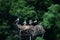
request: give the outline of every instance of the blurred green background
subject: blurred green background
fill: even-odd
[[[18,17],[22,19],[26,20],[33,19],[31,20],[35,19],[34,20],[38,19],[40,24],[40,22],[41,22],[46,31],[45,35],[43,40],[60,40],[60,1],[58,0],[0,0],[0,40],[18,40],[18,28],[17,27],[13,25],[13,23],[16,19]],[[42,40],[42,38],[41,37],[37,37],[36,40]]]

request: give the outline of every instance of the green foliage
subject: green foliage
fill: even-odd
[[[36,40],[45,40],[41,37],[37,37]]]
[[[10,27],[6,22],[2,22],[4,23],[0,26],[0,30],[3,30],[11,28]]]
[[[6,12],[8,8],[9,9],[11,2],[10,0],[1,0],[0,3],[0,12],[5,12],[6,9]]]
[[[34,11],[34,7],[32,5],[31,7],[27,6],[26,5],[27,2],[24,0],[17,0],[17,1],[12,3],[11,7],[10,12],[12,15],[15,15],[21,18],[27,19],[28,17],[32,17],[33,15],[33,14],[37,13]]]
[[[19,33],[16,33],[16,28],[15,30],[13,29],[12,31],[10,24],[9,26],[8,22],[4,21],[0,26],[0,33],[1,39],[0,40],[4,39],[3,38],[6,40],[18,40],[18,35],[17,34]],[[13,27],[12,26],[12,28],[13,28]],[[13,32],[13,33],[12,34],[12,32]],[[5,37],[6,38],[4,38],[4,37]]]
[[[54,17],[53,13],[48,12],[44,14],[46,15],[43,16],[43,23],[42,21],[43,25],[47,28],[50,28],[52,24],[51,25],[51,20],[52,22]]]
[[[59,14],[60,7],[59,9],[60,5],[56,4],[57,5],[51,5],[51,7],[47,8],[50,10],[48,12],[44,14],[43,19],[43,25],[47,27],[48,28],[52,27],[50,26],[53,25],[53,22],[57,24],[58,23],[59,24],[57,21],[59,20],[60,16],[59,17],[60,13]]]
[[[44,14],[42,24],[43,24],[45,28],[50,29],[52,28],[52,31],[53,29],[55,36],[56,34],[57,40],[59,40],[59,38],[60,36],[57,35],[60,35],[60,32],[59,33],[60,27],[60,15],[59,17],[60,13],[59,10],[60,12],[60,5],[56,4],[54,4],[52,5],[48,8],[50,10],[48,12]],[[56,27],[56,28],[55,29],[55,27]]]
[[[3,38],[3,39],[0,39],[0,40],[3,40],[5,38],[6,40],[18,40],[18,32],[16,31],[16,29],[14,29],[15,27],[14,28],[12,23],[13,21],[12,21],[12,18],[14,21],[13,16],[16,16],[20,18],[22,18],[26,20],[28,20],[28,19],[39,19],[39,21],[38,22],[42,22],[42,24],[44,26],[45,29],[52,29],[54,35],[51,34],[49,34],[46,32],[46,34],[48,34],[48,35],[52,35],[51,37],[53,36],[53,37],[56,36],[56,38],[55,39],[60,40],[60,5],[58,4],[58,0],[57,0],[57,5],[55,1],[52,1],[52,0],[0,0],[0,36],[1,36],[1,38]],[[44,40],[47,39],[46,37],[45,39],[41,38],[41,37],[37,37],[37,39],[36,40],[42,40],[42,39]],[[48,30],[49,33],[50,31]],[[3,36],[3,35],[5,35]],[[55,4],[54,3],[55,3]],[[11,16],[10,16],[11,15]],[[12,21],[12,22],[11,21]],[[55,28],[56,27],[56,28]],[[46,36],[47,37],[47,36]],[[4,38],[3,37],[4,37]],[[6,38],[5,38],[6,37]]]

